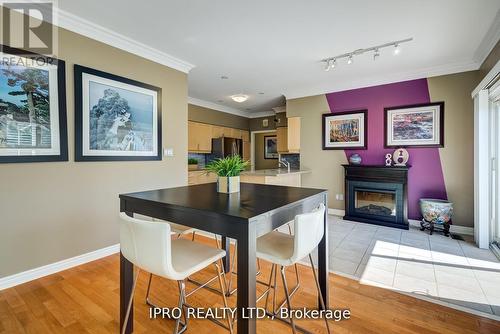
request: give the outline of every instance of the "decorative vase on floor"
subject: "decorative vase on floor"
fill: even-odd
[[[453,212],[453,203],[446,200],[424,198],[419,200],[421,215],[422,213],[423,218],[421,222],[421,230],[429,229],[431,236],[434,231],[436,226],[437,225],[442,227],[438,228],[443,230],[445,236],[449,236],[449,231],[451,223],[451,219]]]
[[[232,193],[239,192],[240,190],[240,176],[235,176],[229,177],[219,176],[217,180],[217,186],[218,192],[223,193]]]

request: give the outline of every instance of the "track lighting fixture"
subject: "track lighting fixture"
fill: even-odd
[[[347,58],[347,64],[352,64],[355,56],[357,56],[369,52],[373,51],[374,52],[373,56],[373,60],[377,60],[380,56],[380,50],[384,48],[390,47],[394,47],[393,51],[394,55],[398,55],[401,51],[401,44],[404,43],[409,42],[413,40],[413,38],[409,38],[400,40],[387,43],[363,49],[359,49],[349,52],[333,57],[327,58],[322,60],[325,64],[325,72],[336,67],[336,63],[337,59]]]

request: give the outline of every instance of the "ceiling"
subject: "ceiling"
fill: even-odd
[[[91,22],[97,27],[108,29],[117,34],[146,45],[159,53],[169,55],[194,66],[189,72],[189,95],[194,102],[254,116],[284,103],[284,97],[293,98],[377,84],[477,69],[500,36],[499,0],[404,0],[315,0],[256,0],[248,1],[224,0],[211,1],[203,0],[151,0],[139,2],[130,0],[58,0],[62,11]],[[402,52],[395,57],[389,49],[381,51],[381,55],[376,62],[370,53],[356,57],[350,66],[341,60],[333,71],[326,72],[320,59],[409,37],[414,40],[402,45]],[[237,103],[231,100],[229,96],[240,93],[251,96],[245,103]]]

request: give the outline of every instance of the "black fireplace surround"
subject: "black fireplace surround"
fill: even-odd
[[[348,220],[374,224],[403,229],[409,229],[407,214],[407,179],[409,166],[401,167],[394,167],[363,165],[343,165],[345,172],[345,214],[344,219]]]

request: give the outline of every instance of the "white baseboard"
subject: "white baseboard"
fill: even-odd
[[[329,208],[328,210],[328,214],[332,215],[339,216],[343,217],[345,214],[345,210],[335,209]]]
[[[450,232],[464,235],[474,235],[474,230],[472,227],[468,227],[455,225],[451,225],[450,228]],[[409,219],[409,224],[412,226],[420,228],[420,221],[418,220]]]
[[[1,290],[31,281],[52,274],[80,265],[105,257],[119,252],[120,248],[119,243],[111,246],[100,249],[84,254],[50,264],[18,273],[13,275],[0,278],[0,290]]]

